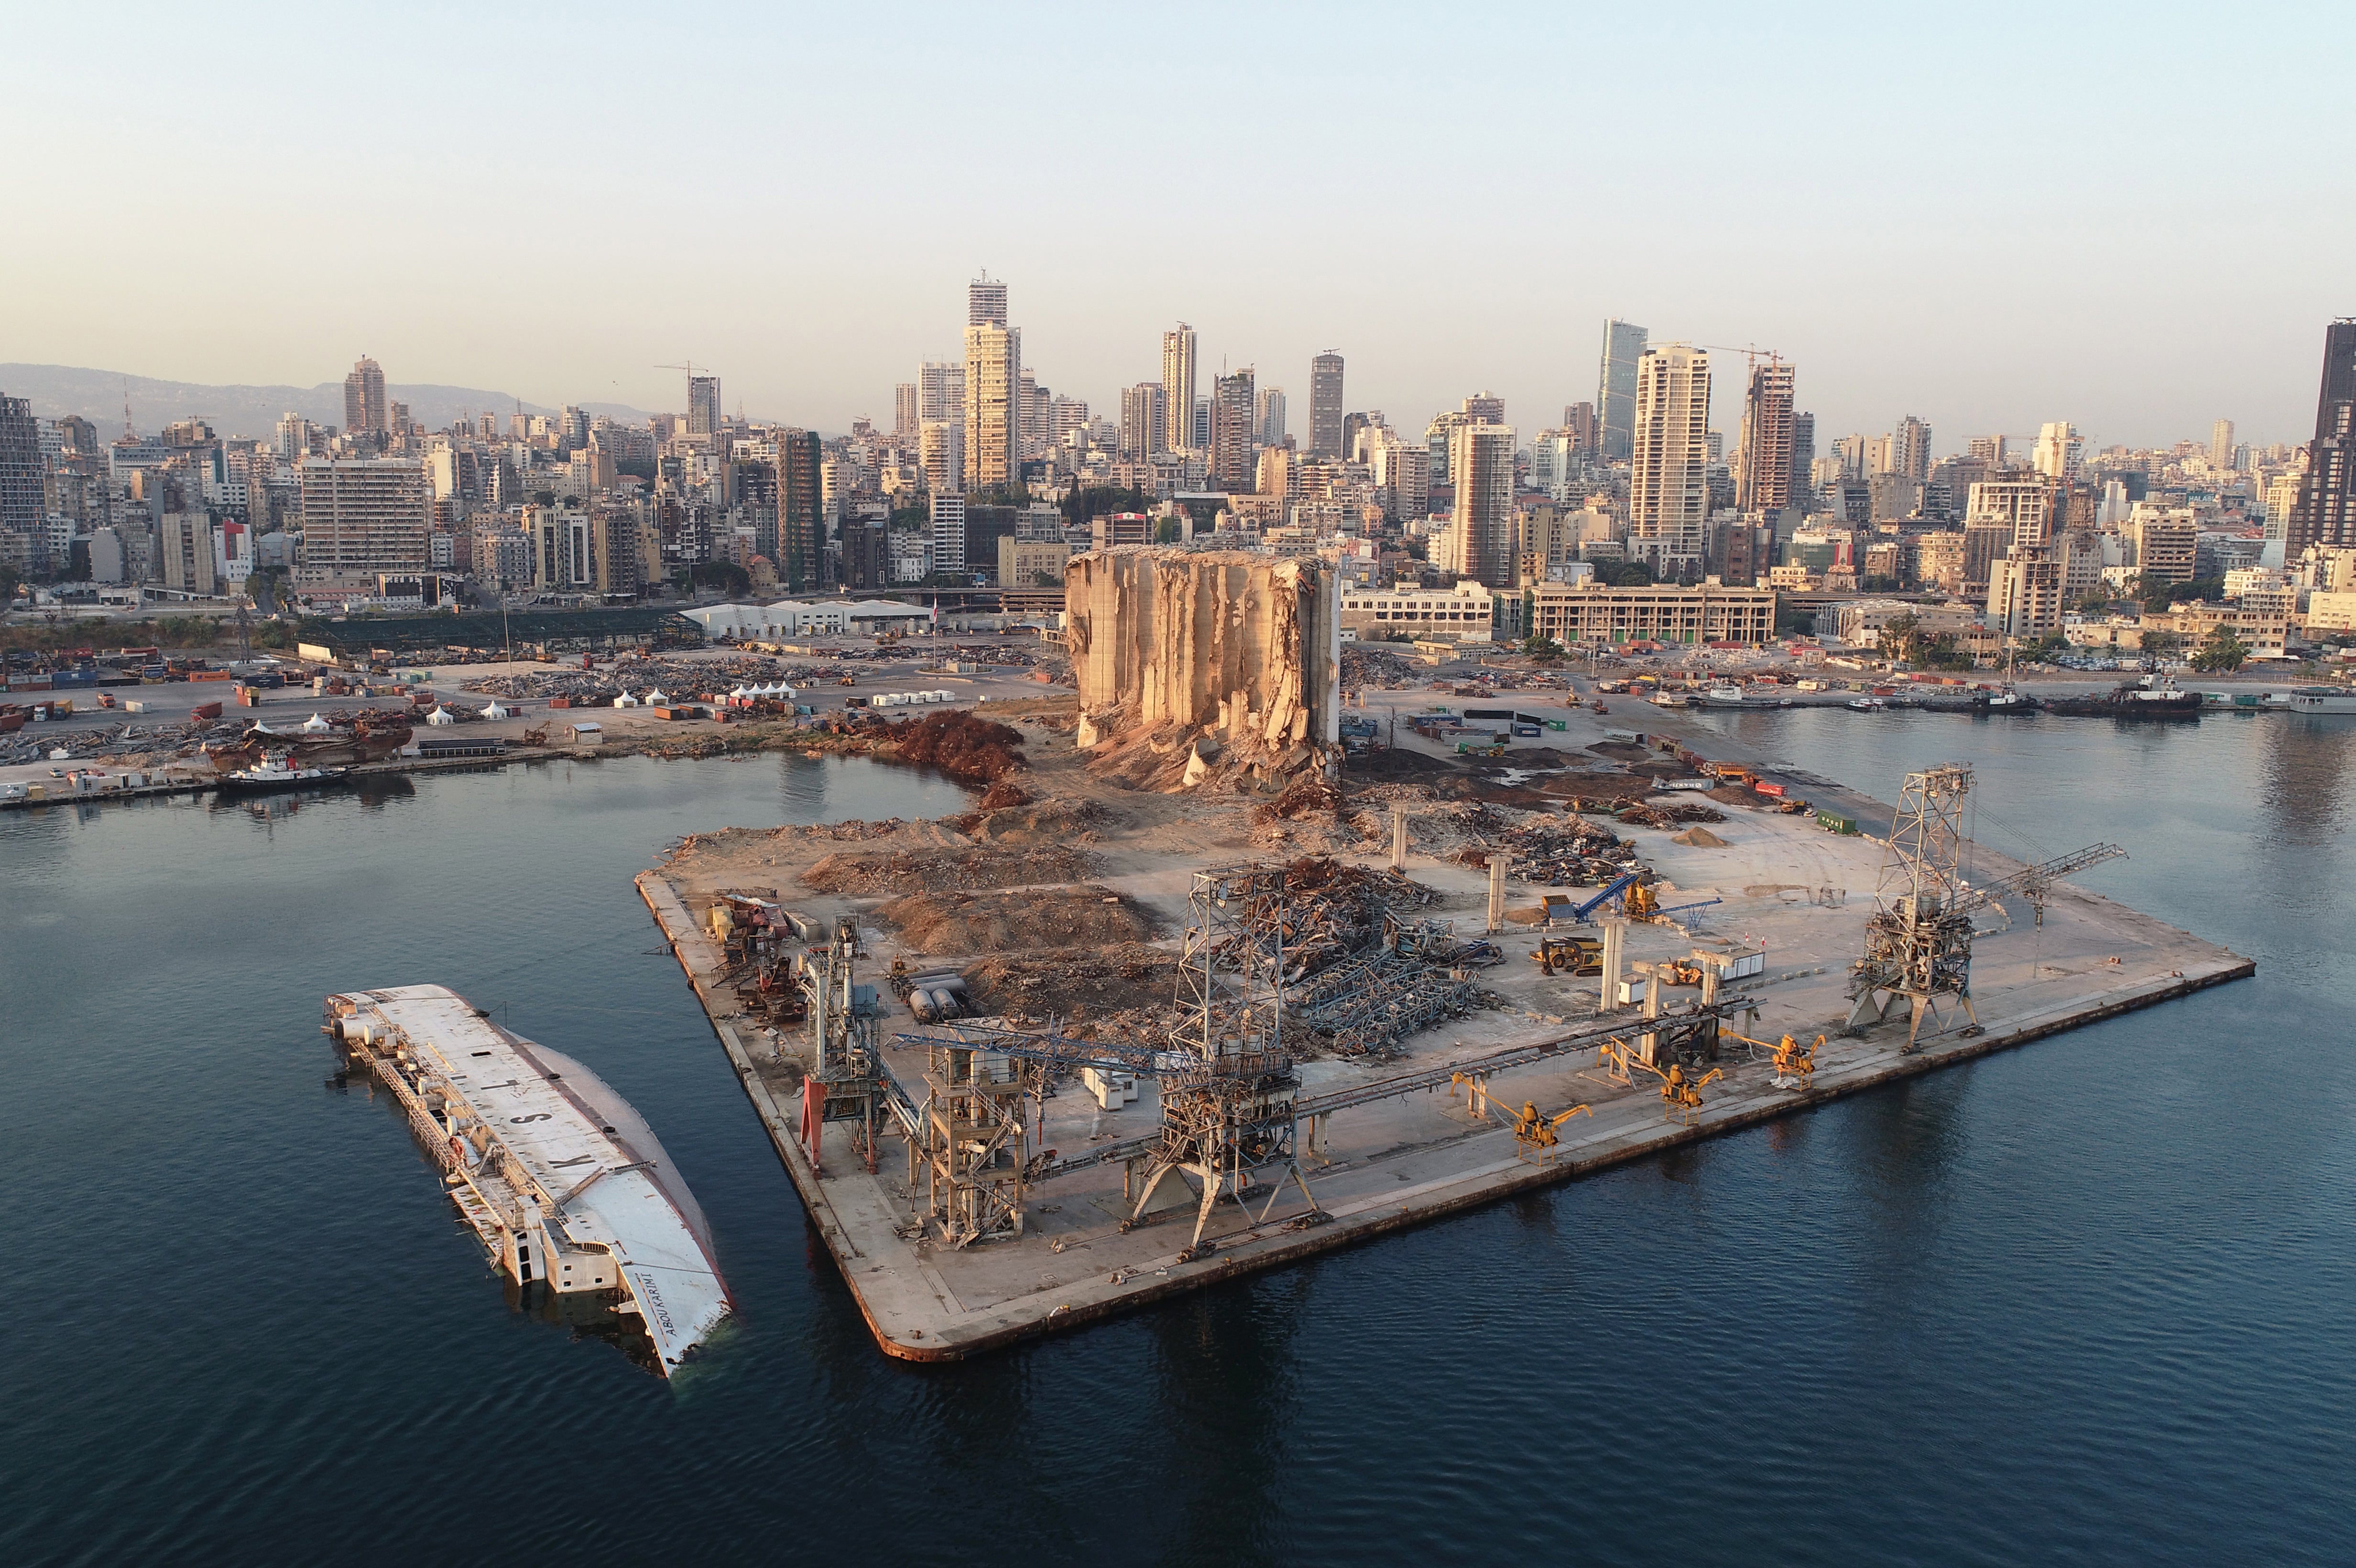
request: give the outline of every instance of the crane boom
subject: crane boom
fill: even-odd
[[[2098,843],[1960,893],[1950,907],[1954,913],[1968,913],[1994,904],[2008,896],[2025,896],[2040,905],[2054,881],[2112,859],[2126,858],[2126,851],[2113,843]]]

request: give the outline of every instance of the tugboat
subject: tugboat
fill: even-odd
[[[260,763],[222,775],[217,787],[230,793],[258,793],[330,782],[341,778],[348,770],[342,767],[294,767],[287,753],[265,754]]]
[[[2000,689],[1987,694],[1982,704],[1992,714],[2029,714],[2037,711],[2039,705],[2036,700],[2018,692],[2013,678],[2013,653],[2008,649],[2004,682]]]
[[[1850,699],[1846,705],[1849,709],[1862,712],[1885,710],[1888,705],[1885,699],[1869,695]]]
[[[2179,691],[2166,675],[2120,686],[2108,694],[2100,696],[2045,698],[2044,710],[2060,716],[2103,717],[2133,720],[2198,720],[2203,704],[2200,693]]]

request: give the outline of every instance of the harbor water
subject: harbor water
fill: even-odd
[[[2270,715],[2178,726],[1802,709],[1688,715],[1688,721],[1887,801],[1906,769],[1954,759],[1978,764],[1982,838],[2008,853],[2123,845],[2084,884],[2257,959],[2259,977],[964,1366],[908,1367],[880,1356],[629,879],[685,832],[959,810],[964,795],[942,781],[857,760],[618,761],[438,775],[238,804],[184,799],[0,815],[0,1253],[9,1260],[10,1350],[0,1361],[0,1562],[17,1563],[740,1560],[943,1564],[1595,1563],[2340,1563],[2356,1559],[2356,1040],[2349,1008],[2356,720]],[[339,1077],[317,1013],[331,990],[446,983],[512,1029],[583,1060],[646,1115],[706,1211],[739,1316],[671,1382],[510,1300],[392,1106]],[[2025,919],[1986,951],[2033,941]]]

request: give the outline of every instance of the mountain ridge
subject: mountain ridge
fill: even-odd
[[[28,398],[36,416],[53,419],[72,413],[91,421],[108,441],[118,432],[127,392],[134,429],[152,434],[177,419],[204,418],[226,439],[269,440],[282,413],[290,410],[324,426],[343,424],[343,386],[340,379],[305,388],[284,385],[219,385],[168,380],[98,368],[24,363],[0,363],[0,394]],[[444,428],[462,417],[489,411],[503,421],[519,406],[526,414],[559,411],[499,391],[432,384],[387,384],[388,400],[408,404],[412,418],[429,429]],[[583,410],[628,422],[643,422],[648,413],[626,405],[583,402]]]

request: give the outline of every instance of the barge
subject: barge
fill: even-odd
[[[572,1305],[602,1302],[642,1328],[659,1371],[669,1377],[688,1360],[732,1308],[701,1211],[644,1121],[590,1070],[567,1056],[497,1027],[457,994],[441,986],[423,985],[333,995],[327,998],[325,1032],[391,1093],[442,1168],[449,1195],[497,1267],[525,1291],[543,1290]]]

